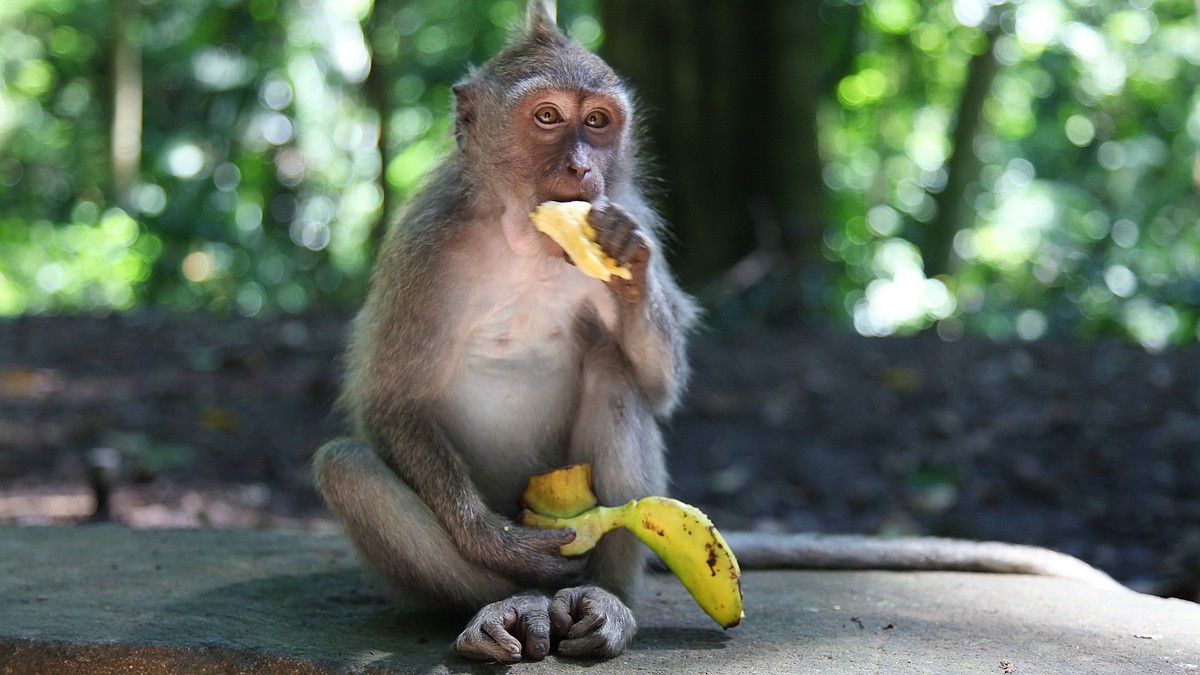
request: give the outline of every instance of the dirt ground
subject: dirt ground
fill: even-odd
[[[1133,345],[1044,342],[999,345],[971,338],[949,344],[934,337],[871,339],[824,331],[734,337],[701,337],[692,350],[695,374],[686,405],[668,430],[674,495],[705,510],[722,529],[948,535],[1043,545],[1077,555],[1140,590],[1200,600],[1200,348],[1151,355]],[[292,527],[323,531],[336,529],[312,488],[308,460],[322,441],[345,431],[330,407],[338,382],[337,356],[348,316],[328,313],[275,319],[248,319],[152,314],[101,318],[49,317],[0,321],[0,523],[73,524],[92,518],[99,494],[111,493],[110,518],[139,527]]]

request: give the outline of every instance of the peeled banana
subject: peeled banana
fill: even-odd
[[[684,585],[701,608],[721,626],[728,629],[738,625],[744,615],[739,566],[733,553],[707,516],[693,506],[667,497],[645,497],[617,507],[595,506],[596,500],[590,486],[590,465],[576,465],[533,477],[521,499],[525,507],[521,522],[526,525],[553,529],[574,528],[577,538],[559,550],[565,556],[580,555],[593,548],[604,534],[618,527],[624,527],[655,552]],[[554,513],[538,512],[546,508]]]
[[[632,278],[631,271],[607,255],[595,241],[596,232],[588,222],[587,216],[591,208],[591,203],[583,201],[560,202],[548,201],[539,205],[530,216],[536,228],[550,236],[567,254],[573,263],[586,274],[606,282],[615,276],[628,280]]]
[[[519,499],[526,510],[538,515],[560,518],[571,518],[598,505],[598,501],[591,488],[592,466],[587,463],[581,463],[534,475],[528,481],[527,486]]]

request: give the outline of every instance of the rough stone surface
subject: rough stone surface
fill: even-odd
[[[742,626],[724,632],[703,615],[672,577],[655,575],[639,615],[640,631],[631,650],[613,661],[597,663],[554,658],[507,668],[461,661],[447,648],[463,621],[405,615],[381,599],[361,577],[347,543],[340,537],[269,531],[187,530],[147,531],[100,526],[72,528],[0,528],[0,673],[259,673],[460,672],[717,673],[1200,673],[1200,605],[1121,591],[1098,591],[1070,582],[1044,578],[948,573],[751,571],[744,578],[748,616]]]

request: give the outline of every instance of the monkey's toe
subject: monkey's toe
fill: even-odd
[[[557,593],[551,603],[550,616],[555,635],[563,637],[557,648],[560,654],[573,657],[605,659],[615,657],[623,652],[636,630],[636,622],[631,611],[616,596],[601,588],[586,586],[566,589]]]
[[[460,656],[474,660],[503,662],[510,663],[520,661],[523,655],[535,660],[540,660],[549,652],[550,642],[549,597],[536,593],[525,593],[486,606],[479,611],[455,641],[455,649]]]

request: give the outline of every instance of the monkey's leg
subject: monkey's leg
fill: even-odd
[[[593,487],[602,503],[619,505],[633,498],[664,494],[666,487],[663,439],[652,411],[634,382],[628,364],[615,343],[607,342],[594,349],[585,359],[579,414],[572,432],[569,460],[593,463]],[[564,589],[557,594],[549,607],[553,633],[563,638],[558,650],[565,655],[604,658],[620,655],[633,635],[637,623],[625,602],[632,602],[640,589],[645,569],[646,551],[634,536],[625,530],[612,531],[594,548],[588,563],[588,577],[595,585]]]
[[[568,459],[573,463],[588,462],[592,464],[593,488],[601,502],[610,505],[624,504],[631,499],[665,494],[667,487],[663,438],[654,414],[635,384],[627,362],[615,342],[604,342],[585,357],[579,413],[572,431]],[[630,532],[620,529],[607,534],[599,543],[588,562],[588,578],[629,602],[635,597],[645,566],[646,550]]]
[[[392,596],[407,606],[417,602],[424,608],[434,607],[469,610],[484,605],[454,642],[459,655],[479,660],[511,662],[520,660],[523,651],[535,659],[547,654],[550,642],[549,597],[539,592],[518,593],[519,587],[507,579],[465,560],[426,504],[365,444],[353,439],[338,439],[323,446],[313,459],[317,486],[358,552],[364,566],[378,578]]]
[[[429,507],[379,457],[369,446],[355,439],[345,438],[331,441],[318,450],[314,458],[316,485],[356,549],[363,564],[395,598],[406,600],[423,600],[463,610],[469,610],[511,595],[520,589],[509,580],[464,559]]]

